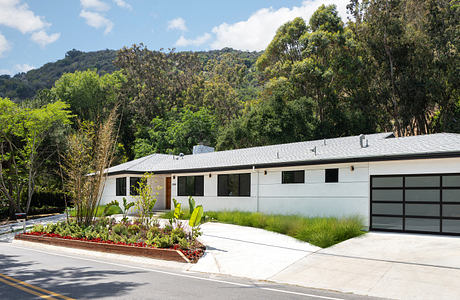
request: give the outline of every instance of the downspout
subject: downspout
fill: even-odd
[[[260,186],[259,178],[260,180],[259,174],[259,170],[257,170],[256,171],[255,166],[253,166],[253,172],[256,172],[257,174],[257,179],[256,196],[256,212],[259,212],[259,184]]]

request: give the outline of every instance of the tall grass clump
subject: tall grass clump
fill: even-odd
[[[79,124],[79,128],[72,134],[67,137],[67,150],[63,157],[63,163],[62,165],[64,185],[71,196],[73,200],[75,208],[75,216],[78,224],[89,226],[95,217],[105,183],[107,175],[105,171],[111,164],[113,157],[116,137],[115,130],[115,124],[117,119],[116,106],[108,116],[107,119],[99,124],[95,124],[91,122],[83,122]]]
[[[279,233],[288,235],[295,238],[323,248],[329,247],[333,245],[354,237],[358,236],[364,233],[362,230],[363,224],[361,218],[357,217],[334,218],[332,217],[316,217],[312,218],[295,215],[269,215],[260,213],[256,213],[236,211],[225,211],[215,212],[206,212],[207,218],[211,218],[223,223],[260,228]]]

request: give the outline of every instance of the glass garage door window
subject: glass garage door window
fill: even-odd
[[[371,230],[449,234],[460,235],[460,174],[415,174],[413,175],[395,175],[371,176]]]

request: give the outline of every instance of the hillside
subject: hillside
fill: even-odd
[[[20,73],[13,76],[5,75],[0,76],[0,97],[7,97],[16,100],[22,100],[33,97],[38,90],[45,88],[50,88],[54,83],[62,74],[79,70],[81,71],[89,69],[97,69],[99,73],[111,73],[117,69],[112,62],[116,56],[116,50],[104,50],[92,52],[84,52],[73,49],[67,52],[64,58],[57,61],[48,63],[37,69],[30,70],[26,73]]]
[[[97,69],[99,74],[110,73],[118,69],[113,63],[117,54],[117,50],[103,50],[91,52],[84,52],[74,49],[67,52],[64,58],[56,61],[48,63],[37,69],[31,70],[26,73],[19,73],[13,76],[5,75],[0,75],[0,97],[7,97],[13,100],[20,101],[28,98],[32,98],[40,89],[51,88],[55,81],[60,78],[62,74],[91,69]],[[248,67],[252,66],[260,55],[258,52],[245,52],[226,48],[221,50],[201,51],[196,53],[204,65],[211,59],[215,59],[226,53],[232,53],[238,55],[245,63]]]

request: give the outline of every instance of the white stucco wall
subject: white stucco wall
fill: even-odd
[[[122,175],[109,176],[106,181],[102,195],[100,204],[103,205],[108,203],[116,199],[121,205],[123,202],[123,197],[125,197],[129,202],[136,201],[134,197],[130,195],[130,191],[129,187],[130,181],[129,177],[142,177],[141,175],[121,174]],[[165,209],[165,175],[154,175],[148,180],[149,184],[152,188],[152,193],[157,193],[157,200],[154,209],[157,210],[161,210]],[[116,179],[121,177],[126,177],[126,185],[127,196],[116,196]],[[135,210],[132,209],[131,212]]]
[[[267,213],[272,214],[296,214],[308,216],[334,216],[338,217],[354,215],[361,215],[368,224],[369,198],[369,176],[367,162],[359,164],[343,164],[302,167],[292,167],[251,170],[244,170],[225,172],[212,172],[204,174],[204,197],[193,197],[198,204],[202,204],[205,210],[236,210]],[[218,174],[251,173],[251,197],[217,197],[217,180]],[[305,184],[281,184],[282,170],[305,170]],[[188,207],[188,197],[177,196],[177,176],[203,175],[203,173],[191,173],[189,174],[173,174],[172,196],[182,203],[183,207]],[[325,168],[339,168],[339,183],[324,183]],[[354,165],[354,172],[349,168]],[[256,186],[259,179],[260,185]]]
[[[402,174],[445,173],[460,173],[460,158],[448,158],[444,159],[427,159],[357,163],[332,164],[324,165],[246,170],[219,172],[194,173],[163,175],[155,175],[153,180],[156,180],[155,186],[163,186],[158,192],[158,199],[155,209],[165,209],[165,181],[167,176],[171,176],[171,197],[177,199],[184,208],[188,208],[188,197],[182,196],[177,196],[177,188],[178,176],[204,175],[204,196],[195,196],[194,198],[197,204],[202,204],[205,211],[220,210],[235,210],[276,214],[296,214],[308,216],[331,216],[338,217],[358,215],[364,219],[365,225],[369,227],[370,203],[369,199],[370,187],[370,175]],[[239,173],[251,173],[251,192],[250,197],[217,197],[217,179],[219,174],[236,174]],[[305,184],[281,184],[283,170],[305,170]],[[129,185],[129,175],[116,175],[108,178],[103,196],[103,203],[107,203],[114,199],[121,201],[122,197],[115,196],[115,177],[127,177],[127,185]],[[325,168],[339,168],[339,183],[325,183]],[[129,186],[126,187],[129,194]],[[133,199],[128,195],[127,199]]]

